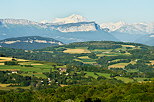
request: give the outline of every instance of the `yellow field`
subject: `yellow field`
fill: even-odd
[[[84,59],[91,59],[87,56],[82,56],[80,57],[77,58]]]
[[[99,57],[106,56],[118,56],[116,55],[110,55],[100,54],[95,55]]]
[[[154,60],[152,60],[150,61],[153,66],[154,64]]]
[[[12,59],[12,57],[0,57],[1,61],[0,59],[0,62],[11,61]],[[20,62],[24,61],[28,61],[29,60],[19,59],[15,59],[18,61],[22,61]]]
[[[117,63],[119,64],[110,65],[109,68],[123,68],[129,64],[130,63]]]
[[[28,62],[25,62],[21,63],[18,64],[22,65],[42,65],[44,64],[38,63],[34,63]]]
[[[68,49],[62,52],[67,53],[74,54],[87,53],[91,53],[89,50],[85,49]]]
[[[4,65],[4,63],[0,63],[0,65]]]
[[[13,59],[10,57],[0,57],[0,59],[9,60]]]
[[[13,59],[10,57],[0,57],[1,61],[0,59],[0,62],[11,61]]]
[[[131,61],[130,64],[136,64],[136,61]]]
[[[136,46],[130,45],[121,45],[124,47],[133,47],[134,48]]]
[[[19,71],[21,69],[0,69],[0,71]]]
[[[11,84],[0,84],[0,87],[6,87],[10,85]]]
[[[22,61],[20,62],[24,61],[22,62],[26,61],[30,61],[28,60],[20,59],[16,59],[18,61]]]

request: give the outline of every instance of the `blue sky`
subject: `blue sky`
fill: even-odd
[[[0,18],[19,18],[31,20],[35,21],[48,20],[50,21],[58,17],[64,17],[68,16],[72,14],[78,14],[86,17],[90,20],[96,21],[98,23],[109,22],[124,21],[129,23],[136,22],[154,22],[154,0],[0,0]]]

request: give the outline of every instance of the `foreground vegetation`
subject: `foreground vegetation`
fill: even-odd
[[[50,47],[44,49],[34,50],[21,50],[5,48],[0,48],[0,91],[0,97],[1,101],[25,101],[29,100],[34,101],[40,101],[63,102],[63,101],[68,102],[79,102],[106,101],[140,101],[148,101],[146,102],[154,101],[152,97],[154,97],[153,80],[154,82],[154,48],[145,45],[133,43],[114,42],[102,41],[94,41],[92,42],[88,42],[74,43],[66,45]]]
[[[98,82],[89,83],[89,85],[75,85],[63,87],[43,89],[44,90],[27,90],[19,89],[12,91],[0,91],[0,101],[4,102],[25,102],[29,101],[40,102],[127,102],[153,102],[154,100],[154,83],[132,83],[126,84],[118,83],[115,81],[106,81],[100,80],[99,82],[97,81]]]

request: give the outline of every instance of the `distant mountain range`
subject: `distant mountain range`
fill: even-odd
[[[10,38],[8,39],[0,40],[0,45],[1,47],[5,47],[19,49],[31,50],[34,49],[41,49],[43,48],[52,46],[57,45],[63,45],[63,43],[54,39],[50,38],[48,38],[37,36],[28,36],[24,37]]]
[[[111,31],[109,32],[116,32],[114,31],[123,33],[136,34],[149,34],[154,33],[154,23],[136,23],[130,24],[120,21],[121,22],[111,23],[105,23],[101,24],[102,29],[103,28],[107,28]]]
[[[121,41],[128,42],[134,42],[141,43],[154,46],[154,40],[152,40],[153,38],[152,36],[154,32],[154,23],[140,23],[128,24],[124,22],[118,22],[114,23],[105,23],[100,26],[103,28],[108,28],[110,33]]]
[[[111,33],[106,32],[106,29],[102,29],[99,25],[94,22],[86,21],[84,21],[83,17],[82,17],[78,15],[73,15],[67,18],[69,19],[65,18],[59,21],[58,23],[57,19],[55,22],[57,23],[45,22],[47,23],[39,23],[21,19],[0,19],[0,39],[23,36],[37,36],[50,37],[56,39],[65,43],[78,42],[85,41],[98,40],[102,40],[119,41],[115,37],[110,34]],[[69,21],[70,19],[70,22],[67,21]]]
[[[104,23],[100,25],[99,25],[93,21],[90,21],[86,18],[82,16],[78,15],[71,15],[71,16],[63,18],[57,18],[53,21],[39,22],[41,23],[22,19],[0,19],[0,39],[4,39],[9,38],[23,36],[37,36],[48,37],[56,39],[65,43],[77,42],[88,41],[92,41],[90,40],[97,41],[103,40],[106,41],[115,41],[134,42],[139,42],[144,44],[153,45],[154,45],[154,41],[151,42],[152,37],[149,36],[154,33],[154,23],[140,23],[128,24],[124,22],[110,23]],[[148,39],[149,39],[151,43],[149,44],[147,40]],[[140,42],[139,39],[143,39]],[[144,38],[146,37],[147,39]]]

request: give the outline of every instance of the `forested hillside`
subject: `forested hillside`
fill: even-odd
[[[79,101],[85,102],[110,101],[144,101],[146,102],[153,101],[154,91],[153,87],[154,75],[154,47],[144,45],[135,43],[112,42],[110,41],[93,41],[89,42],[81,42],[58,46],[48,47],[43,49],[33,50],[25,50],[13,49],[1,47],[0,50],[0,71],[1,75],[0,82],[0,90],[0,101],[13,101],[18,102],[30,100],[33,101],[48,101],[55,102],[64,101],[68,102]]]

